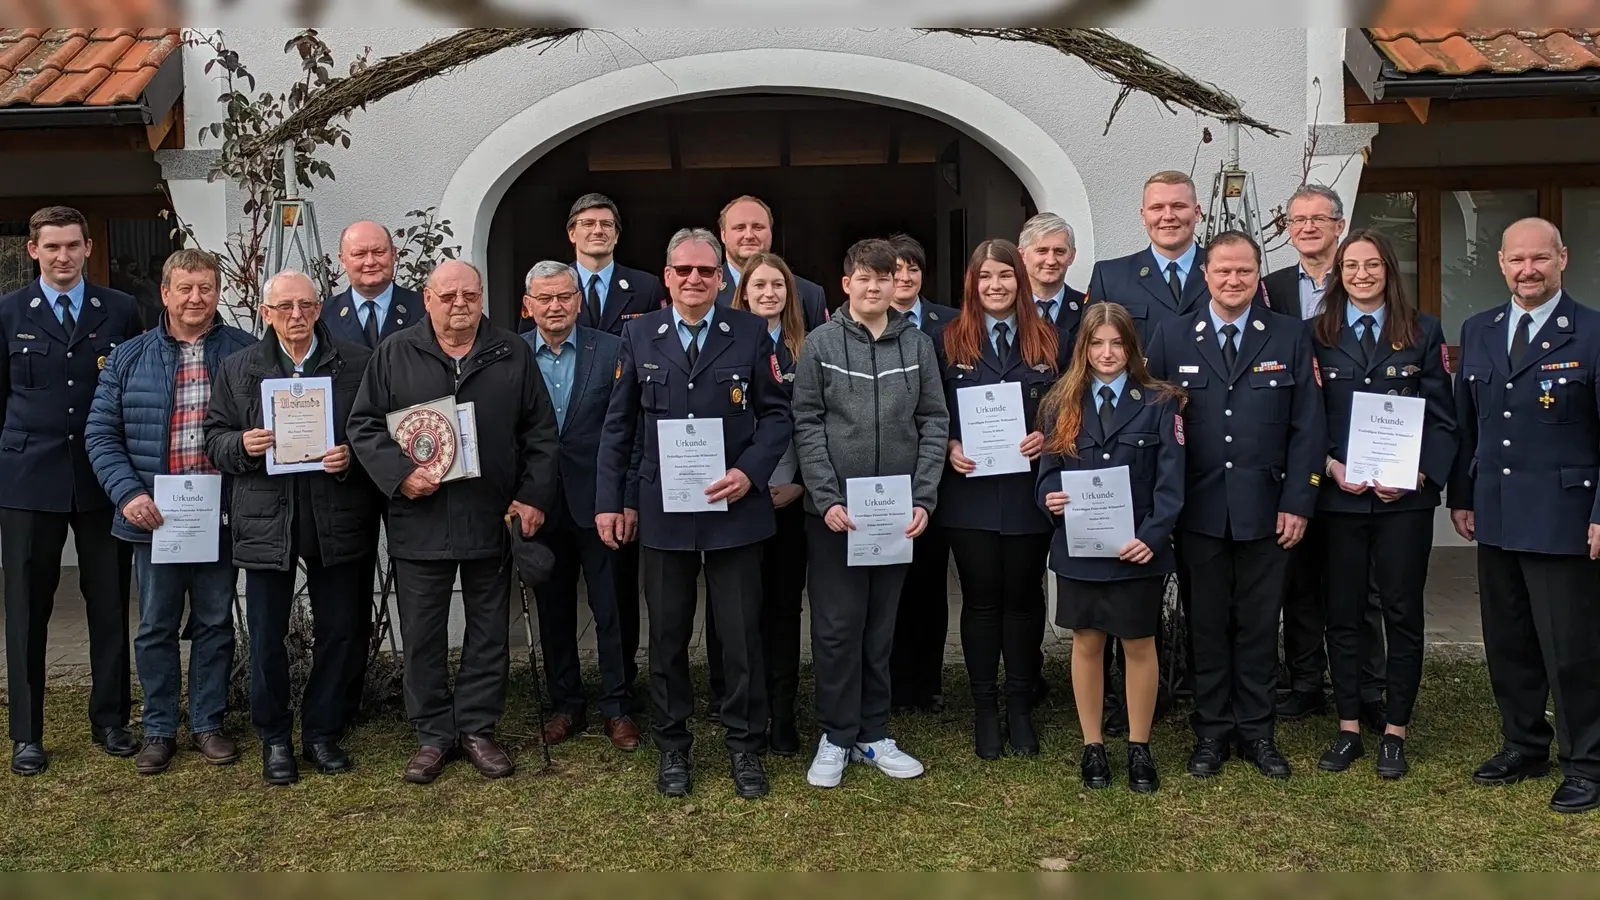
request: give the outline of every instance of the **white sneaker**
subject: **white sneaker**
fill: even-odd
[[[832,744],[825,735],[820,738],[816,754],[807,774],[807,780],[810,785],[826,788],[839,786],[849,758],[849,751],[845,748]]]
[[[884,774],[892,778],[907,779],[921,776],[924,772],[923,763],[899,749],[893,739],[885,738],[869,744],[857,744],[852,753],[852,759],[857,762],[865,763],[875,767]]]

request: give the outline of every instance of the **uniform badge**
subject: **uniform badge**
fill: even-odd
[[[956,362],[955,367],[959,370],[966,371],[970,371],[974,368],[972,365],[957,363]]]
[[[1310,475],[1310,484],[1315,487],[1319,487],[1321,482],[1321,476],[1315,472]]]
[[[618,283],[618,287],[623,290],[629,290],[630,288],[628,281],[625,279],[619,279]]]
[[[1202,320],[1197,322],[1195,328],[1195,332],[1203,332],[1206,326],[1206,322]]]
[[[1403,345],[1399,342],[1395,342],[1391,344],[1392,351],[1399,351],[1404,349]]]
[[[1042,363],[1033,367],[1035,371],[1040,373],[1044,373],[1048,371],[1048,365]]]
[[[1178,370],[1179,374],[1198,374],[1200,368],[1196,365],[1179,365]]]
[[[1502,311],[1496,315],[1493,321],[1497,323],[1503,320],[1506,314]]]
[[[730,328],[726,322],[718,322],[719,329],[726,334],[730,332]]]
[[[616,365],[614,375],[614,380],[620,380],[622,373],[622,362],[619,358]]]
[[[1385,373],[1386,377],[1395,377],[1397,373],[1395,366],[1390,366],[1386,368]]]
[[[1555,402],[1555,398],[1550,393],[1553,383],[1551,380],[1544,380],[1539,383],[1543,393],[1537,400],[1546,411],[1551,408]]]
[[[645,314],[641,313],[634,313],[630,314],[624,314],[619,317],[623,321],[627,321],[638,318]]]
[[[1139,275],[1141,277],[1145,277],[1149,275],[1150,270],[1151,269],[1147,266],[1140,268]]]
[[[659,326],[658,331],[658,335],[665,335],[670,327],[664,323]]]
[[[350,312],[350,307],[345,307],[340,310],[340,317],[347,317]]]
[[[1566,316],[1558,317],[1557,322],[1558,327],[1564,328],[1568,327],[1568,320]]]
[[[1580,364],[1577,362],[1568,362],[1564,363],[1558,363],[1544,364],[1539,367],[1541,371],[1550,371],[1571,369],[1578,368]]]
[[[19,333],[17,336],[18,339],[25,340],[32,340],[36,339],[36,336],[30,333]]]
[[[100,299],[91,297],[90,302],[91,306],[98,308],[101,306]]]
[[[103,355],[97,358],[97,370],[104,370],[107,361],[107,357]]]
[[[1258,331],[1265,331],[1265,326],[1261,320],[1257,319],[1252,322],[1254,328]]]
[[[1174,437],[1179,446],[1185,446],[1185,441],[1183,420],[1181,414],[1174,414]]]
[[[1069,304],[1069,309],[1073,311],[1079,310],[1080,306],[1077,301],[1071,301]]]
[[[407,312],[406,308],[402,305],[397,305],[395,308],[396,312],[400,314],[404,314]]]
[[[1447,374],[1451,374],[1450,364],[1448,354],[1448,349],[1446,345],[1441,344],[1440,349],[1442,367]]]
[[[776,383],[783,383],[784,377],[780,369],[778,358],[775,352],[769,355],[771,371],[773,378]],[[738,402],[737,396],[734,402]]]
[[[30,304],[30,308],[36,308],[40,306],[42,302],[41,298],[34,297]]]
[[[642,363],[642,367],[648,370],[655,370],[660,368],[658,364],[653,363],[649,362],[644,362],[646,363]]]
[[[732,387],[730,393],[730,399],[733,404],[743,405],[744,397],[744,393],[739,385],[736,382]]]
[[[1313,372],[1316,383],[1320,388],[1323,384],[1323,378],[1319,363],[1316,357],[1312,357],[1313,367]]]
[[[1411,377],[1419,374],[1421,370],[1419,366],[1411,365],[1406,365],[1401,368],[1401,374],[1407,377]]]
[[[1138,400],[1142,397],[1138,389],[1132,389],[1128,392],[1130,397],[1135,400]]]

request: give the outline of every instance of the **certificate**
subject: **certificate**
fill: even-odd
[[[964,455],[976,463],[977,468],[965,477],[977,477],[1030,471],[1030,462],[1018,448],[1027,435],[1020,382],[1004,382],[998,384],[961,388],[956,391],[963,451]]]
[[[1417,488],[1426,405],[1424,398],[1359,392],[1352,395],[1352,405],[1346,457],[1346,482],[1353,484],[1371,484],[1383,487],[1413,490]]]
[[[706,488],[726,475],[728,467],[725,457],[722,420],[717,418],[663,419],[657,422],[659,458],[659,475],[664,513],[726,512],[728,508],[727,501],[708,502],[705,493]]]
[[[153,500],[164,522],[151,534],[151,564],[210,563],[219,560],[222,477],[214,474],[198,475],[156,475],[154,481]]]
[[[269,475],[322,470],[322,459],[333,446],[333,390],[331,378],[325,377],[263,379],[261,386],[263,428],[273,432],[274,443],[266,454],[266,468]]]
[[[1128,466],[1118,466],[1113,468],[1062,472],[1062,489],[1070,499],[1063,515],[1069,556],[1089,558],[1117,558],[1121,550],[1136,537]]]
[[[856,529],[847,533],[848,566],[871,566],[905,564],[912,562],[913,540],[906,536],[906,529],[912,524],[913,508],[910,475],[881,477],[850,478],[846,480],[847,513]]]

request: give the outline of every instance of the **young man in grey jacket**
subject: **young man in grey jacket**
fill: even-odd
[[[911,476],[914,511],[906,536],[914,538],[925,529],[935,506],[947,445],[949,421],[932,339],[891,309],[896,252],[886,240],[866,240],[853,245],[845,256],[843,286],[850,300],[840,314],[808,335],[797,366],[793,394],[794,436],[804,480],[814,663],[821,739],[807,781],[816,787],[837,787],[849,758],[875,766],[889,777],[910,778],[923,774],[923,764],[897,748],[886,729],[890,705],[889,665],[898,600],[908,565],[850,567],[847,532],[855,529],[847,512],[846,481],[858,477]]]

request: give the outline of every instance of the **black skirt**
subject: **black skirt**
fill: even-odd
[[[1076,580],[1057,575],[1056,625],[1061,628],[1097,630],[1122,639],[1135,639],[1153,637],[1158,633],[1166,579],[1164,575],[1125,580],[1103,581]]]

